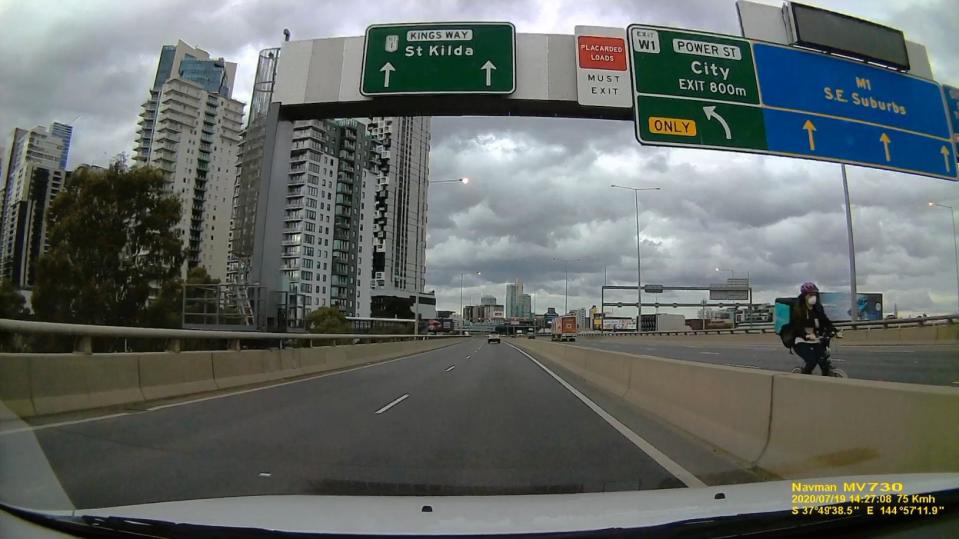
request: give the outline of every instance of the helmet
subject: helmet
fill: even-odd
[[[805,295],[813,293],[819,293],[819,290],[815,283],[811,282],[806,282],[801,285],[801,295]]]

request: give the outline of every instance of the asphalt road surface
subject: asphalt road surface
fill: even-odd
[[[833,340],[831,360],[835,366],[844,370],[852,378],[959,387],[959,345],[848,345],[839,340]],[[775,336],[770,336],[771,343],[740,344],[707,342],[695,343],[695,337],[689,337],[688,342],[676,341],[660,341],[644,338],[621,337],[600,339],[582,338],[577,340],[576,345],[607,350],[716,364],[789,372],[803,363],[797,355],[790,355]]]
[[[222,396],[180,402],[153,409],[132,410],[113,416],[31,426],[0,433],[0,498],[9,499],[19,480],[37,484],[38,458],[49,468],[74,506],[85,508],[225,496],[276,494],[372,494],[429,495],[553,493],[672,488],[685,487],[693,475],[674,474],[676,462],[652,457],[610,421],[523,354],[507,344],[489,344],[478,338],[464,343],[368,367]],[[660,451],[668,455],[671,450],[697,464],[707,460],[684,442],[651,431]],[[643,428],[634,418],[626,421],[633,429]]]

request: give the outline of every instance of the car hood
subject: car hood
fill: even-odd
[[[832,477],[721,486],[607,493],[501,496],[410,497],[402,496],[313,496],[301,495],[259,496],[179,501],[60,512],[63,517],[97,517],[121,519],[125,522],[146,521],[291,532],[378,535],[437,535],[547,533],[600,530],[613,528],[630,529],[694,522],[704,523],[738,515],[788,513],[793,506],[794,483],[809,485],[836,485],[840,494],[844,483],[903,483],[902,494],[959,492],[959,473],[944,474],[906,474]]]

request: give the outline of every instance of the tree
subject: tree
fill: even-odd
[[[167,190],[167,182],[159,170],[144,167],[128,170],[112,167],[106,170],[83,170],[76,173],[51,205],[48,239],[49,249],[38,261],[37,281],[33,297],[33,305],[38,318],[47,321],[113,325],[146,325],[170,317],[168,312],[159,311],[161,306],[176,301],[177,281],[185,255],[177,226],[181,213],[179,200]]]
[[[0,282],[0,318],[9,319],[16,319],[25,317],[28,313],[27,309],[24,307],[25,303],[25,299],[14,287],[10,281],[6,280]]]
[[[343,313],[334,307],[322,307],[311,312],[307,317],[308,331],[315,333],[351,333],[352,329],[350,324]]]

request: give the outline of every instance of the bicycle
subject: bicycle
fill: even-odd
[[[842,339],[842,333],[837,331],[831,334],[826,334],[818,338],[818,342],[825,344],[825,350],[823,359],[826,364],[831,377],[844,378],[848,378],[848,376],[844,370],[834,367],[832,363],[829,359],[831,356],[831,342],[833,338]],[[802,374],[803,366],[799,366],[792,369],[791,373]]]

